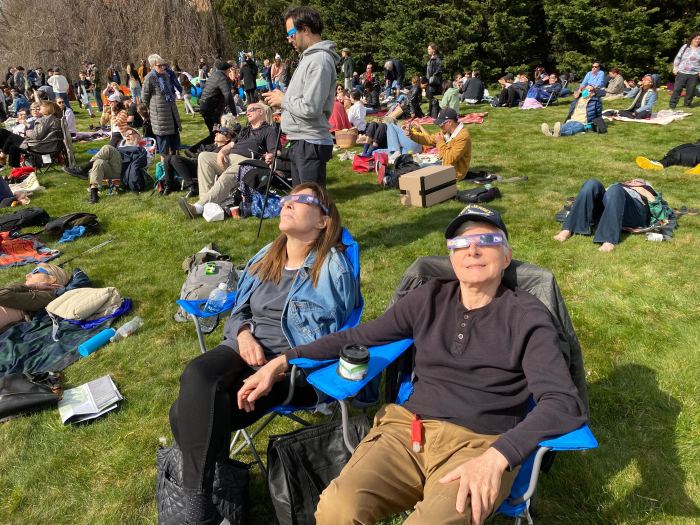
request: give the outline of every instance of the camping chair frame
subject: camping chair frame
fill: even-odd
[[[294,396],[296,383],[299,379],[302,371],[293,366],[290,376],[290,385],[288,394],[284,402],[271,410],[262,422],[258,423],[254,430],[242,429],[235,432],[230,447],[230,452],[233,457],[247,446],[263,475],[267,478],[267,469],[254,444],[254,438],[272,422],[277,416],[283,416],[303,426],[308,426],[312,424],[294,413],[298,411],[315,409],[319,404],[309,407],[298,407],[290,405]],[[346,247],[346,254],[352,265],[356,288],[356,300],[354,308],[344,326],[339,329],[344,330],[358,325],[364,308],[364,301],[361,294],[360,285],[360,271],[359,246],[347,229],[343,228],[341,235],[342,242]],[[235,306],[236,291],[228,293],[225,304],[219,312],[206,313],[202,310],[208,300],[178,300],[177,304],[193,318],[201,353],[207,352],[203,333],[200,322],[201,318],[219,315],[230,310]],[[310,364],[308,368],[314,368],[314,363],[319,366],[324,363],[314,362]],[[347,407],[343,412],[344,421],[347,421]],[[238,444],[239,438],[243,438],[243,442]]]

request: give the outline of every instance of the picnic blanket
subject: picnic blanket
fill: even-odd
[[[49,316],[44,313],[37,316],[31,321],[18,324],[10,327],[0,334],[0,377],[6,374],[15,373],[36,373],[50,371],[61,371],[80,358],[77,346],[105,328],[110,326],[112,319],[107,320],[103,323],[90,329],[85,329],[81,327],[64,321],[60,322],[60,336],[58,341],[54,341],[52,335],[53,324]]]
[[[0,268],[6,268],[28,264],[46,262],[60,256],[60,251],[51,249],[44,245],[36,236],[28,234],[12,238],[10,232],[0,232]]]
[[[485,118],[488,114],[488,112],[481,113],[471,113],[464,115],[466,116],[459,117],[458,122],[466,124],[479,124],[483,123]],[[431,117],[425,116],[427,117],[423,117],[411,119],[407,119],[407,121],[416,124],[433,124],[435,120]]]
[[[634,119],[626,117],[616,116],[603,116],[604,119],[618,121],[640,123],[662,125],[667,125],[677,120],[681,120],[693,114],[681,111],[667,110],[662,110],[657,113],[652,113],[652,117],[649,119]]]

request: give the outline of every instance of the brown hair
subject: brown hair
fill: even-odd
[[[328,210],[328,220],[326,226],[315,241],[309,248],[309,252],[316,250],[316,257],[311,270],[312,283],[316,287],[326,257],[333,247],[343,251],[343,246],[341,242],[341,222],[338,210],[325,187],[313,182],[308,182],[296,186],[291,190],[290,195],[305,190],[310,189],[319,200]],[[249,271],[251,275],[257,274],[261,281],[271,281],[279,283],[286,260],[286,249],[287,235],[282,231],[272,244],[266,254],[257,262],[251,266]]]
[[[60,119],[63,115],[63,110],[54,102],[46,100],[40,103],[40,107],[46,107],[50,108],[50,114]]]

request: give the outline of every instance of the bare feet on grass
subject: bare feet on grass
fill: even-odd
[[[572,235],[572,232],[568,230],[561,230],[560,233],[554,236],[553,239],[558,241],[560,242],[564,242],[569,239]]]
[[[614,250],[615,249],[615,245],[611,243],[607,242],[604,242],[599,248],[598,250],[602,252],[610,252]]]

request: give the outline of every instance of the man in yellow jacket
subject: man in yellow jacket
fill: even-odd
[[[409,134],[410,138],[421,145],[436,146],[443,165],[455,167],[456,172],[456,180],[464,179],[469,169],[471,157],[471,140],[470,135],[464,124],[458,122],[458,114],[451,108],[443,108],[434,122],[441,128],[441,133],[430,134],[420,125],[409,127]]]

